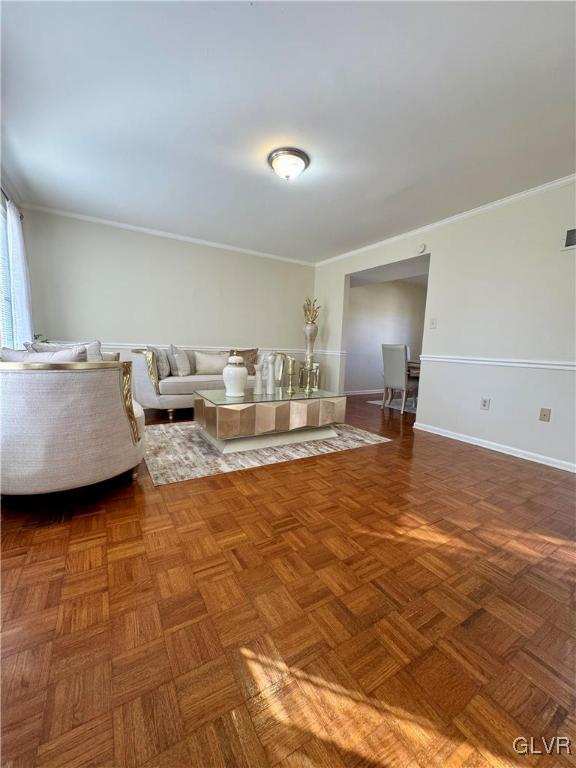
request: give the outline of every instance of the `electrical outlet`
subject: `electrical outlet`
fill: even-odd
[[[491,399],[489,398],[482,397],[480,401],[480,409],[483,410],[487,411],[490,409],[490,405]]]
[[[438,321],[437,318],[431,318],[430,321],[429,327],[433,330],[437,329],[438,325]]]
[[[545,422],[550,422],[551,418],[551,409],[549,408],[541,408],[540,411],[539,420]]]

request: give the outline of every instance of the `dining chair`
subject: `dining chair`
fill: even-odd
[[[409,394],[414,398],[414,403],[416,404],[418,389],[418,379],[408,375],[408,370],[407,366],[408,358],[407,345],[382,344],[384,390],[381,408],[383,408],[391,403],[394,391],[398,391],[402,392],[402,398],[401,413],[404,413],[407,398]]]

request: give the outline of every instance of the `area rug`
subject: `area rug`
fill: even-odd
[[[401,399],[393,399],[390,404],[386,405],[386,407],[395,410],[401,411]],[[409,413],[416,414],[416,408],[411,404],[407,402],[404,410],[405,413]],[[365,401],[369,404],[373,404],[376,405],[381,406],[382,400],[378,400]]]
[[[155,486],[289,461],[388,442],[387,438],[344,424],[333,425],[338,437],[274,447],[257,449],[224,455],[206,441],[200,434],[200,428],[194,421],[180,424],[151,425],[146,427],[147,446],[145,460]]]

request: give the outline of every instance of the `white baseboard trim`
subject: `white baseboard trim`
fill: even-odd
[[[535,453],[503,444],[497,443],[472,436],[458,433],[431,425],[415,422],[413,427],[418,430],[434,434],[513,456],[549,466],[569,472],[576,473],[576,463],[574,463]]]
[[[383,389],[369,389],[367,390],[361,390],[345,391],[344,394],[347,395],[371,395],[376,394],[383,395]]]

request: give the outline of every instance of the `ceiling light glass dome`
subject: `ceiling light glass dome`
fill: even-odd
[[[310,163],[310,158],[305,152],[296,148],[286,147],[273,150],[268,157],[268,162],[276,174],[280,177],[286,180],[290,180],[296,178],[307,168]]]

